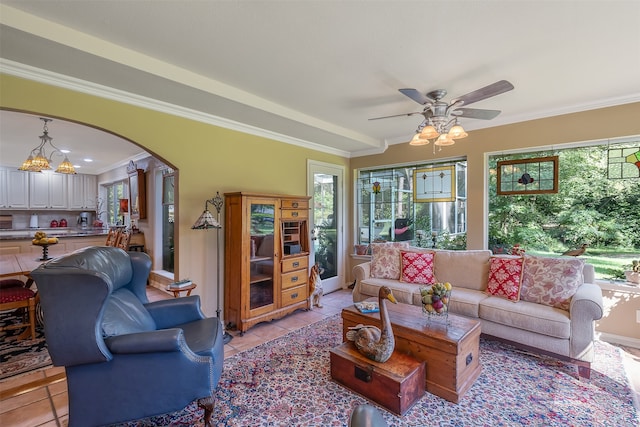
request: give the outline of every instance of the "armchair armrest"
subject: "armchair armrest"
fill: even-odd
[[[106,345],[113,354],[132,354],[162,352],[169,352],[182,351],[187,348],[183,331],[177,327],[172,329],[167,329],[114,336],[105,339]]]
[[[158,329],[164,329],[171,328],[175,326],[205,318],[200,306],[200,299],[198,295],[193,296],[164,300],[149,303],[144,305],[154,320]]]

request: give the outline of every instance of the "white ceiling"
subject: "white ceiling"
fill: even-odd
[[[277,139],[320,145],[348,156],[384,151],[387,145],[408,141],[421,121],[420,115],[372,121],[368,118],[419,111],[423,108],[397,91],[401,88],[415,88],[424,93],[440,88],[448,90],[446,101],[505,78],[515,86],[514,90],[477,103],[472,107],[502,110],[502,114],[492,121],[461,119],[463,126],[469,130],[602,107],[640,101],[640,1],[296,1],[152,1],[136,0],[104,1],[64,1],[2,0],[0,7],[0,56],[5,60],[25,64],[146,97],[271,133]],[[41,128],[36,122],[27,131],[32,141]],[[55,122],[49,127],[54,137]]]

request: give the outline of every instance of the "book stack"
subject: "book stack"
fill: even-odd
[[[183,289],[192,285],[192,281],[188,279],[184,279],[179,281],[173,282],[169,284],[167,289],[170,290],[174,290]]]

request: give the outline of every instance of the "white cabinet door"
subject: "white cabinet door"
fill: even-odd
[[[68,205],[67,202],[67,179],[68,175],[55,173],[49,173],[49,208],[60,209],[66,209]]]
[[[29,198],[29,175],[32,173],[16,170],[18,169],[7,169],[7,208],[28,208]]]
[[[85,209],[85,175],[78,174],[76,175],[68,175],[68,193],[69,209]]]
[[[48,172],[50,173],[30,173],[29,182],[29,208],[45,209],[49,208],[58,209],[67,209],[67,186],[66,175]]]
[[[98,191],[97,182],[97,175],[84,175],[84,208],[95,210],[97,206]]]
[[[0,208],[4,208],[8,207],[7,204],[8,187],[7,170],[6,168],[0,168]]]
[[[49,180],[48,173],[38,172],[29,173],[29,208],[48,208],[49,202]]]

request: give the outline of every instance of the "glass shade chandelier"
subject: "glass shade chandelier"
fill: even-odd
[[[24,171],[35,172],[39,172],[52,169],[51,164],[53,155],[57,154],[64,157],[64,159],[54,172],[66,174],[76,174],[75,168],[66,155],[52,143],[53,138],[48,135],[47,123],[52,121],[52,119],[40,118],[44,122],[43,129],[43,133],[40,137],[41,143],[31,151],[28,157],[18,169]],[[47,158],[47,151],[51,152]],[[48,143],[49,148],[46,147]]]
[[[455,140],[467,137],[468,135],[461,125],[457,124],[457,118],[450,119],[446,116],[428,117],[418,128],[410,143],[413,146],[420,146],[429,144],[433,140],[435,146],[449,146],[455,144]]]

